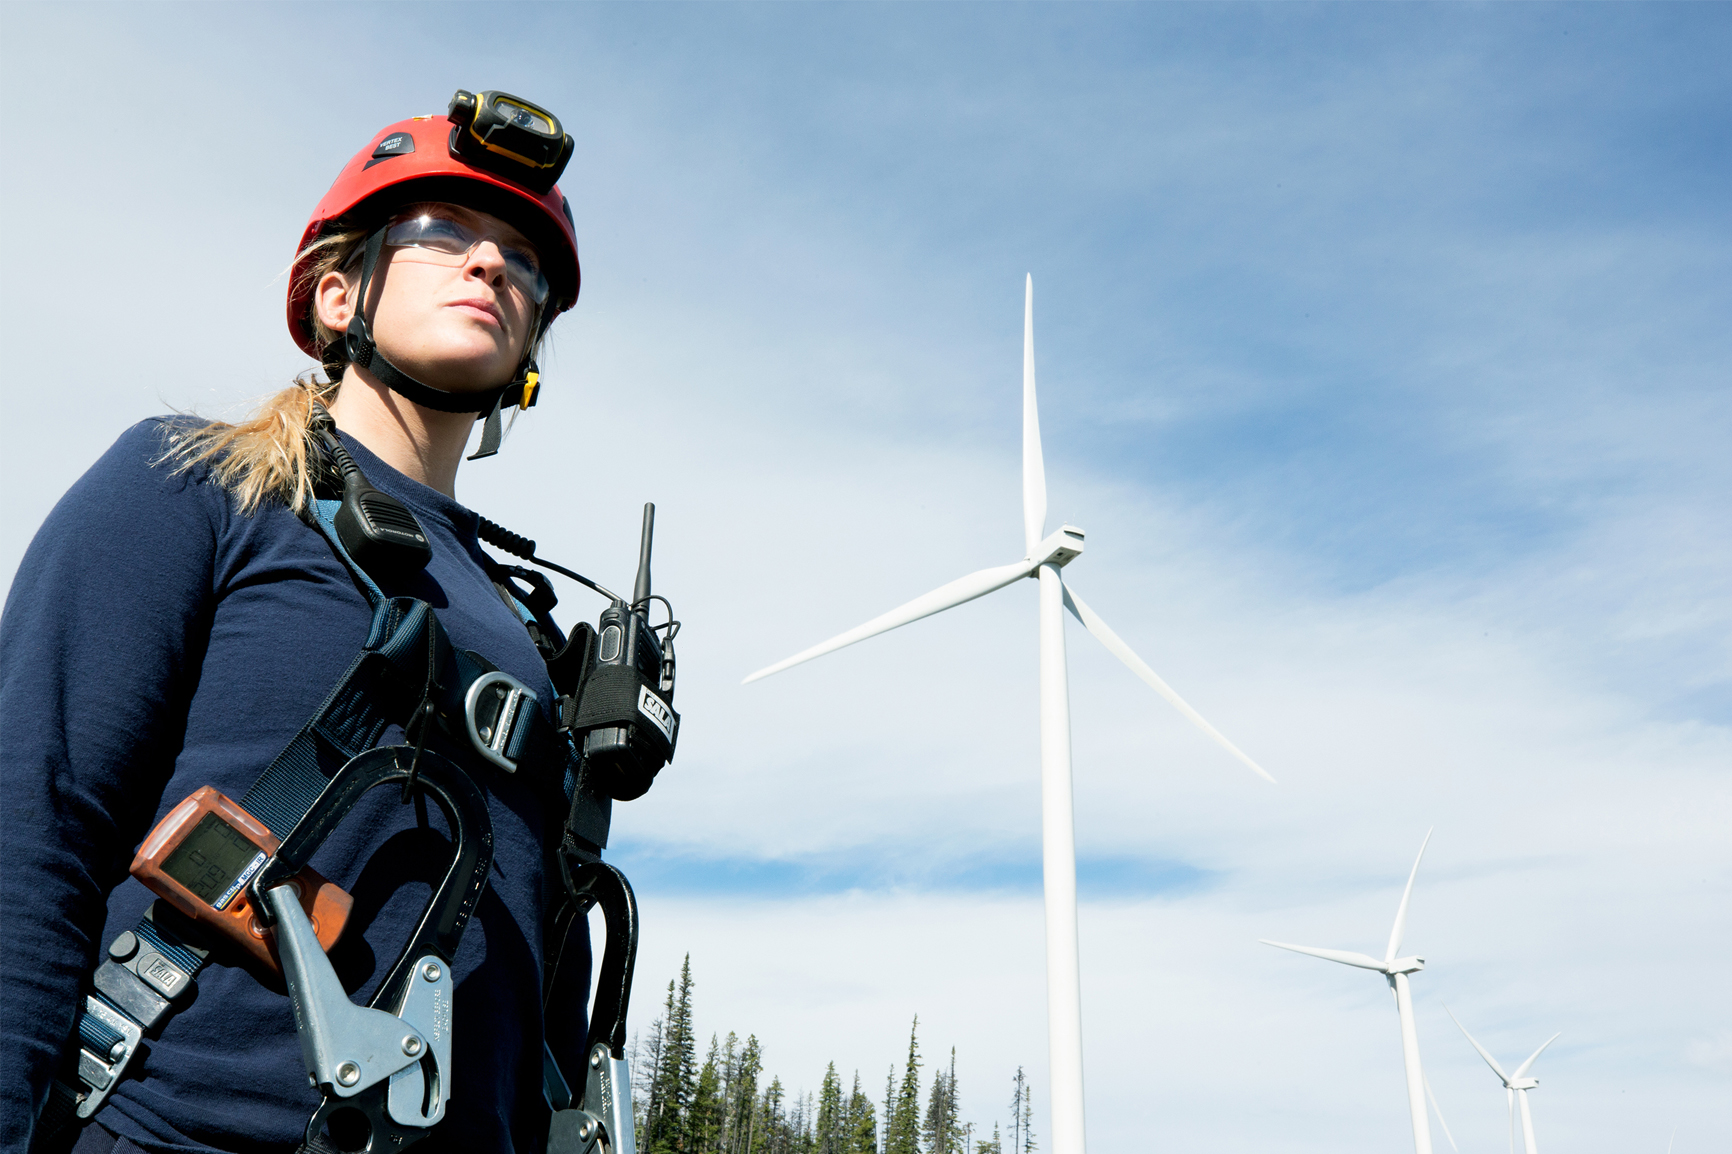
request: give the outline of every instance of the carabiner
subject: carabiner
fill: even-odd
[[[280,954],[307,1069],[323,1098],[307,1125],[306,1140],[311,1147],[336,1112],[351,1111],[366,1121],[366,1139],[343,1150],[397,1152],[423,1137],[442,1117],[451,1092],[451,968],[463,931],[485,888],[492,861],[492,829],[485,798],[463,770],[432,749],[420,752],[417,780],[441,808],[453,836],[453,858],[408,941],[365,1008],[350,1003],[301,906],[284,888],[367,791],[408,778],[411,747],[391,746],[370,749],[347,762],[258,873],[251,886],[256,910],[277,924]]]
[[[563,943],[574,921],[595,905],[601,908],[606,928],[606,944],[596,980],[594,1005],[587,1036],[583,1097],[576,1102],[549,1048],[544,1059],[547,1097],[555,1112],[550,1122],[548,1154],[585,1154],[600,1145],[611,1154],[635,1154],[630,1066],[625,1057],[626,1023],[638,937],[638,916],[634,893],[624,875],[609,863],[577,857],[562,846],[558,856],[566,898],[554,921],[554,940]],[[572,1011],[559,1005],[555,970],[548,978],[548,1022]]]

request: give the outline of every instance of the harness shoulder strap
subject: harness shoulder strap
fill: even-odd
[[[339,500],[317,499],[310,503],[308,520],[320,531],[374,609],[366,643],[319,708],[255,781],[239,804],[281,839],[286,839],[345,764],[376,745],[390,724],[402,725],[411,741],[425,741],[427,726],[437,719],[455,741],[511,773],[523,764],[567,799],[573,787],[576,755],[567,737],[544,718],[533,693],[477,654],[455,649],[430,604],[414,598],[388,597],[343,545],[334,523]],[[93,1116],[127,1071],[145,1036],[156,1036],[183,1005],[208,955],[174,909],[155,901],[137,925],[111,943],[78,1016],[74,1048],[65,1077],[55,1082],[37,1129],[44,1142]],[[517,601],[519,615],[532,622],[536,615]]]

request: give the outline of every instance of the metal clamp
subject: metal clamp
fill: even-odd
[[[419,1078],[416,1069],[405,1067],[392,1075],[387,1100],[391,1119],[407,1126],[429,1127],[442,1120],[448,1095],[448,1082],[451,1065],[453,985],[449,967],[430,954],[415,962],[413,976],[396,1011],[397,1017],[422,1040]],[[405,1055],[415,1057],[408,1052],[408,1034],[404,1035]]]
[[[87,1120],[102,1106],[139,1050],[143,1034],[140,1025],[114,1009],[96,995],[87,995],[79,1023],[78,1076],[83,1088],[76,1093],[76,1117]]]
[[[586,1088],[581,1107],[555,1111],[551,1121],[547,1148],[549,1154],[585,1154],[599,1148],[610,1154],[636,1154],[629,1061],[614,1057],[607,1043],[597,1043],[589,1053]]]
[[[538,696],[519,680],[504,672],[494,671],[478,677],[466,691],[464,703],[464,721],[471,744],[485,758],[508,772],[516,772],[517,764],[515,754],[521,743],[520,731],[528,722],[538,703]]]
[[[399,1017],[386,1011],[357,1006],[350,1002],[292,887],[285,884],[268,890],[264,896],[277,918],[277,943],[307,1069],[319,1086],[340,1098],[352,1097],[419,1063],[426,1046],[421,1036]]]

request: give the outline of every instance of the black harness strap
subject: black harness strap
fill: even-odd
[[[472,745],[468,695],[474,682],[498,670],[481,656],[454,647],[429,604],[413,598],[386,598],[375,582],[353,562],[334,528],[336,501],[314,501],[310,518],[346,566],[375,610],[367,642],[320,707],[252,785],[239,805],[286,842],[344,765],[375,746],[391,724],[420,729],[409,738],[424,745],[428,726],[435,717],[461,749]],[[64,1136],[66,1127],[90,1119],[125,1074],[147,1034],[154,1037],[182,1006],[209,953],[172,928],[180,915],[160,901],[152,903],[137,926],[117,936],[92,980],[93,989],[81,1006],[69,1071],[52,1085],[32,1149],[46,1149]],[[563,796],[575,750],[533,702],[517,710],[504,754],[513,765],[522,764]],[[412,791],[413,769],[404,794]]]

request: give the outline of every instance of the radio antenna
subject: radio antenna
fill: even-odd
[[[655,505],[647,502],[644,507],[639,562],[634,590],[633,606],[647,621],[649,612],[649,601],[651,594],[651,556],[653,537]]]

